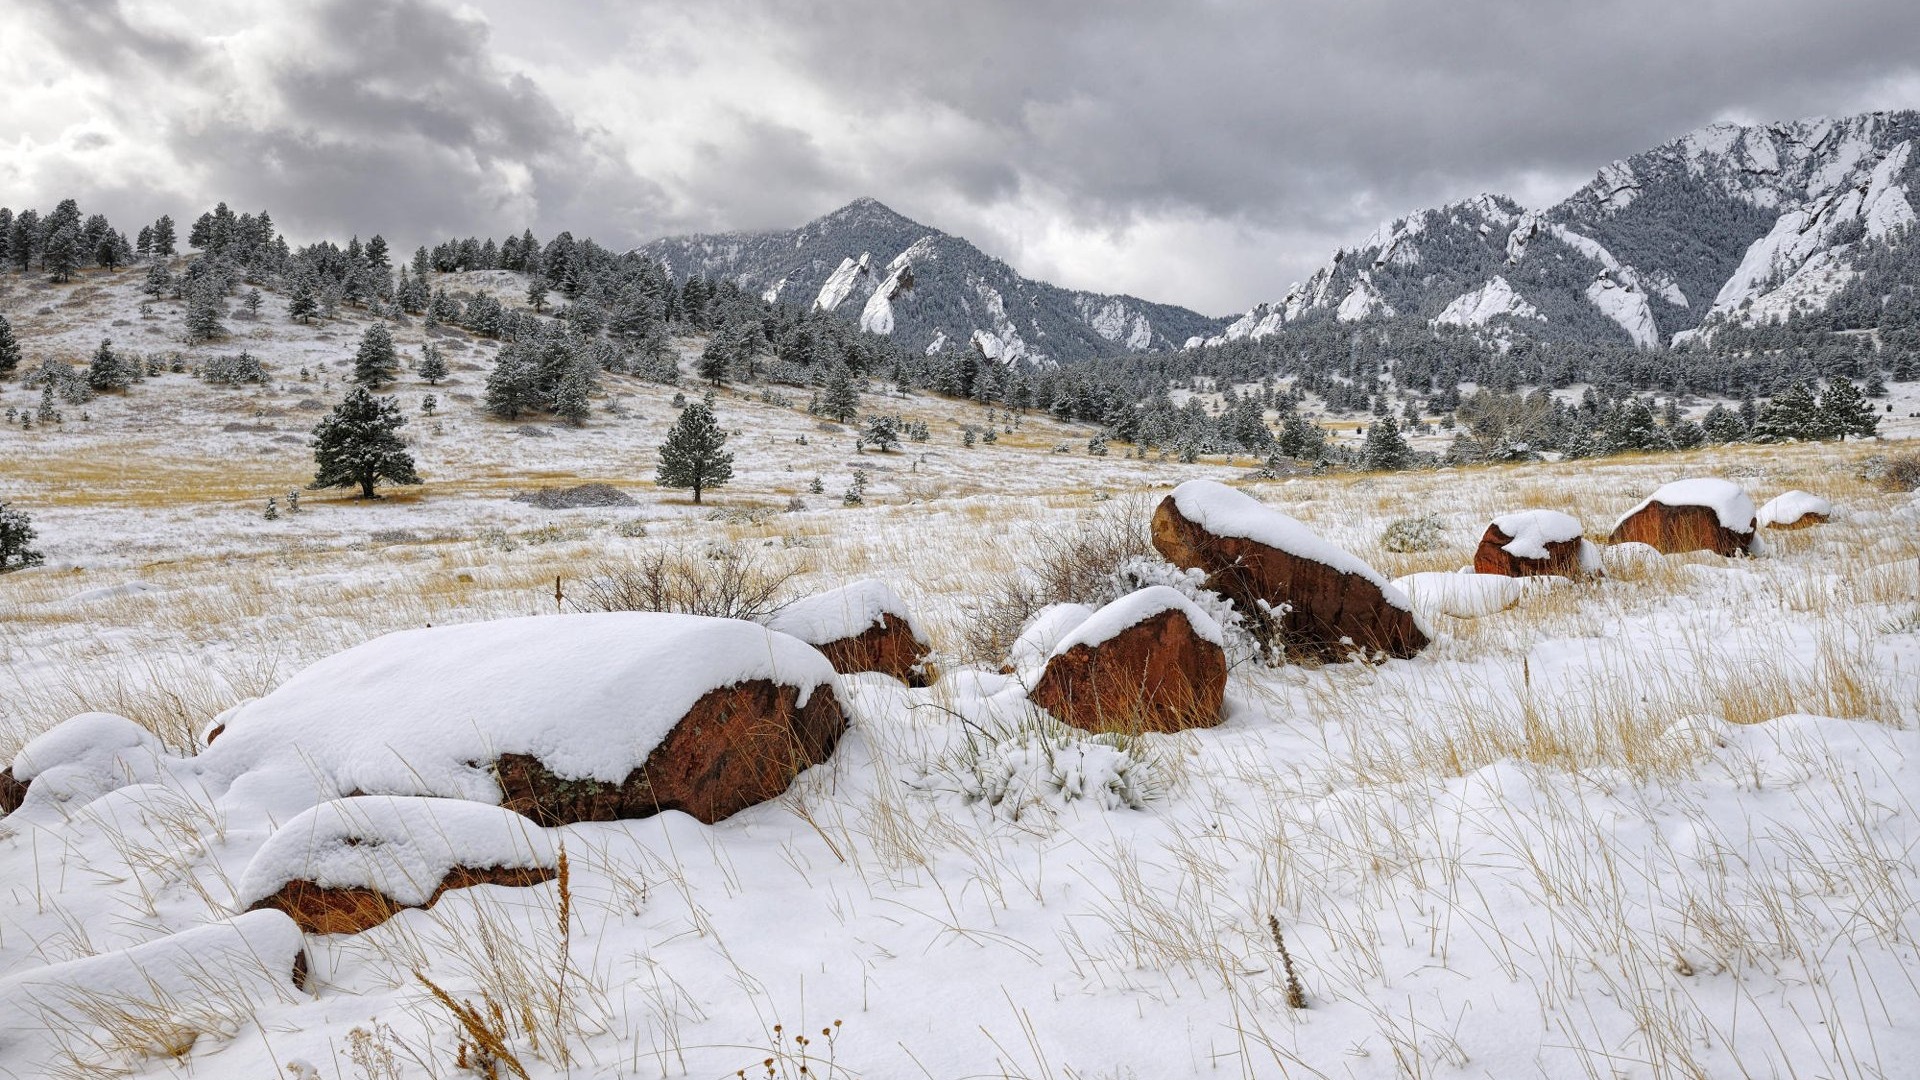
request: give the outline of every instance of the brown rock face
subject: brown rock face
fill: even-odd
[[[1181,515],[1171,495],[1158,505],[1151,524],[1155,548],[1171,563],[1208,574],[1207,587],[1228,597],[1246,614],[1257,613],[1256,601],[1293,606],[1279,621],[1278,632],[1291,652],[1335,661],[1348,659],[1357,646],[1395,658],[1413,657],[1430,642],[1415,622],[1413,614],[1388,602],[1379,586],[1363,577],[1244,538],[1216,536]]]
[[[0,814],[9,814],[16,810],[23,804],[30,781],[20,781],[15,778],[10,767],[0,770]]]
[[[1029,698],[1064,722],[1087,731],[1164,732],[1219,725],[1227,673],[1225,654],[1221,647],[1199,636],[1183,612],[1167,609],[1096,645],[1079,644],[1051,659]]]
[[[926,687],[931,681],[931,672],[923,662],[929,650],[917,641],[906,621],[891,613],[883,613],[882,622],[855,636],[817,645],[838,673],[878,672],[892,676],[913,687]]]
[[[702,696],[637,770],[618,783],[560,778],[530,755],[504,754],[494,763],[505,806],[548,828],[573,822],[644,818],[665,810],[679,810],[709,824],[783,793],[799,772],[826,759],[846,729],[846,718],[829,686],[816,686],[805,707],[797,707],[798,689],[764,680],[755,680],[713,690]]]
[[[1657,502],[1650,503],[1621,522],[1608,537],[1610,543],[1637,542],[1648,544],[1666,555],[1698,550],[1708,550],[1724,556],[1732,556],[1746,552],[1751,541],[1751,531],[1743,534],[1721,526],[1717,512],[1711,507],[1695,505],[1671,506]]]
[[[1580,553],[1583,538],[1577,537],[1568,541],[1546,542],[1547,558],[1539,559],[1517,556],[1503,549],[1515,539],[1490,523],[1475,553],[1473,566],[1476,573],[1514,577],[1539,576],[1584,577],[1586,572],[1581,565]]]
[[[249,910],[272,907],[290,915],[305,933],[318,934],[358,933],[382,924],[406,906],[379,892],[368,888],[331,888],[300,880],[287,883],[279,891],[254,903]],[[422,907],[431,908],[447,891],[485,884],[531,887],[553,879],[555,871],[543,868],[477,868],[455,867],[442,880]]]

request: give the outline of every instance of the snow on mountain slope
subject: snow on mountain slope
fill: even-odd
[[[1523,303],[1532,312],[1524,332],[1532,337],[1658,347],[1663,340],[1688,341],[1705,324],[1760,321],[1823,308],[1855,277],[1861,242],[1897,239],[1919,218],[1910,194],[1919,178],[1920,113],[1908,111],[1757,125],[1712,123],[1661,146],[1602,167],[1591,182],[1555,206],[1527,211],[1499,196],[1483,195],[1383,224],[1356,248],[1344,250],[1278,301],[1257,305],[1219,333],[1194,345],[1263,338],[1298,320],[1330,317],[1342,321],[1409,316],[1457,326]]]
[[[668,238],[647,244],[637,251],[662,263],[677,280],[696,274],[727,277],[768,297],[809,298],[816,308],[855,318],[869,332],[894,336],[914,348],[934,352],[963,342],[982,349],[991,341],[1000,358],[1044,362],[1174,348],[1191,337],[1218,333],[1224,321],[1184,309],[1123,296],[1073,291],[1029,279],[960,238],[917,224],[870,198],[863,198],[790,232]]]

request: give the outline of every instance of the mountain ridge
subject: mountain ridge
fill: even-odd
[[[792,230],[698,234],[657,239],[633,250],[660,262],[677,281],[693,275],[727,277],[773,301],[785,301],[846,314],[864,329],[894,337],[908,347],[927,352],[971,348],[988,358],[1010,363],[1078,360],[1123,353],[1177,349],[1193,335],[1219,332],[1227,320],[1128,295],[1071,290],[1026,277],[963,238],[918,223],[867,195]]]
[[[1651,350],[1710,338],[1719,326],[1753,323],[1822,311],[1861,273],[1872,244],[1902,241],[1917,218],[1909,192],[1920,185],[1920,113],[1909,110],[1747,125],[1719,121],[1598,169],[1593,179],[1553,207],[1529,211],[1504,195],[1483,194],[1385,222],[1357,247],[1338,249],[1328,262],[1277,300],[1258,304],[1217,334],[1188,340],[1189,347],[1266,337],[1301,319],[1327,318],[1356,323],[1375,317],[1414,317],[1479,334],[1500,348],[1519,338],[1625,344]]]

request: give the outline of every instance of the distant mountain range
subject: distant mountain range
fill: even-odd
[[[831,310],[917,350],[973,349],[993,359],[1042,363],[1260,339],[1298,321],[1406,319],[1465,329],[1498,348],[1519,338],[1660,348],[1710,335],[1718,325],[1759,322],[1824,309],[1856,278],[1871,286],[1890,274],[1908,289],[1920,278],[1920,244],[1905,244],[1887,258],[1885,241],[1904,239],[1918,218],[1911,195],[1920,179],[1920,112],[1904,111],[1750,126],[1719,122],[1601,169],[1592,182],[1552,208],[1529,211],[1503,195],[1482,195],[1385,223],[1357,247],[1340,250],[1307,280],[1232,320],[1126,296],[1073,291],[1023,277],[965,240],[914,222],[865,197],[793,231],[699,235],[657,240],[637,250],[665,265],[675,277],[724,275],[771,298]]]
[[[908,347],[932,352],[972,348],[993,359],[1042,363],[1181,347],[1190,337],[1220,334],[1227,320],[1133,297],[1075,291],[1028,279],[963,239],[914,222],[873,199],[863,197],[794,231],[712,234],[660,239],[637,250],[660,261],[678,280],[693,275],[730,278],[771,298],[841,313],[873,332],[890,335]]]
[[[1601,169],[1595,179],[1558,205],[1529,212],[1504,196],[1484,195],[1389,222],[1355,248],[1342,250],[1307,280],[1241,316],[1220,334],[1195,337],[1193,345],[1264,337],[1297,320],[1323,318],[1352,322],[1395,316],[1418,317],[1439,326],[1468,327],[1495,343],[1516,338],[1608,342],[1655,348],[1711,334],[1716,325],[1783,319],[1793,312],[1821,311],[1860,274],[1898,274],[1911,286],[1917,245],[1902,245],[1903,259],[1869,258],[1874,242],[1902,238],[1917,218],[1911,195],[1920,174],[1920,113],[1905,111],[1752,126],[1717,123]]]

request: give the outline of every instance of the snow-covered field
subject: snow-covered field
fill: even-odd
[[[1087,430],[1030,417],[996,445],[962,448],[958,431],[984,410],[925,397],[865,401],[930,423],[933,441],[881,456],[746,387],[718,396],[737,454],[735,481],[698,508],[650,483],[675,390],[613,377],[589,426],[530,435],[481,417],[475,404],[491,347],[448,337],[451,385],[400,384],[425,485],[367,505],[342,492],[283,497],[312,474],[304,435],[339,392],[360,324],[287,325],[275,298],[215,351],[254,350],[272,369],[271,387],[231,391],[164,374],[48,429],[0,428],[3,497],[33,513],[48,566],[0,577],[0,762],[66,716],[97,709],[130,717],[185,754],[211,718],[328,656],[391,630],[568,610],[598,566],[659,550],[748,552],[810,592],[877,576],[903,597],[934,641],[943,678],[921,691],[873,674],[840,678],[852,729],[786,796],[707,827],[682,814],[547,830],[540,841],[570,855],[568,884],[460,889],[360,935],[309,936],[306,988],[280,978],[291,943],[256,914],[231,923],[247,866],[291,812],[153,773],[107,798],[0,825],[0,1076],[459,1077],[460,1025],[416,973],[460,1000],[500,1002],[512,1052],[530,1077],[935,1077],[1902,1077],[1920,1057],[1920,502],[1856,478],[1874,444],[1741,448],[1575,463],[1250,483],[1243,466],[1087,457]],[[1574,513],[1591,539],[1667,481],[1714,474],[1737,482],[1757,506],[1795,488],[1832,500],[1831,523],[1772,535],[1760,559],[1607,557],[1604,580],[1522,590],[1511,608],[1417,589],[1436,642],[1415,660],[1234,671],[1222,727],[1116,743],[1075,736],[1033,720],[1018,679],[962,649],[977,599],[1091,522],[1142,521],[1169,486],[1199,476],[1233,481],[1394,579],[1462,567],[1492,517],[1532,507]],[[104,332],[135,351],[184,350],[171,304],[143,320],[126,274],[114,283],[0,296],[27,349],[84,358]],[[544,511],[508,496],[587,479],[609,481],[638,500],[631,507]],[[1382,546],[1389,522],[1437,514],[1437,548],[1406,554]],[[1307,1006],[1292,1009],[1273,928],[1283,933]],[[856,465],[870,475],[865,507],[839,505]],[[425,392],[444,402],[437,418],[416,415]],[[34,403],[10,384],[0,405]]]

